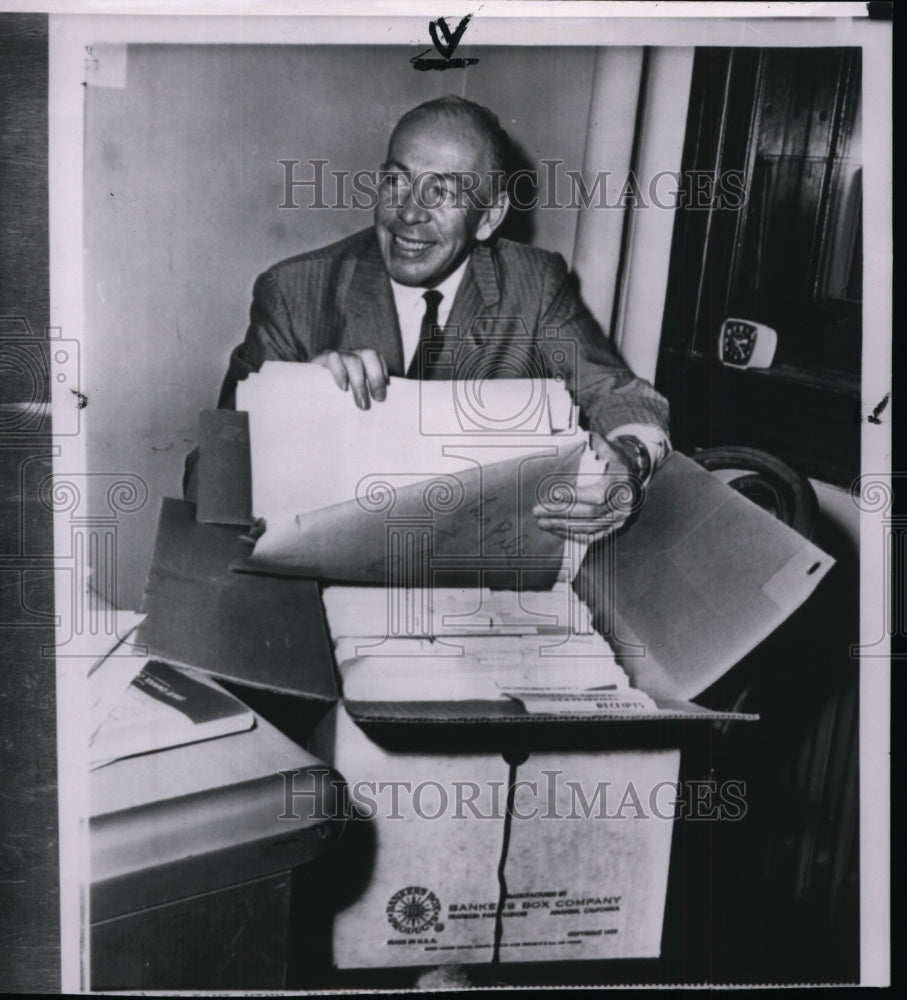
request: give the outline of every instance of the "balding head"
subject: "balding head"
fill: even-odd
[[[436,121],[439,132],[455,129],[461,135],[467,130],[479,139],[483,151],[486,168],[490,176],[491,188],[495,196],[504,189],[507,169],[511,156],[511,144],[509,136],[501,126],[497,116],[488,108],[470,100],[454,95],[448,95],[421,103],[408,111],[400,118],[391,134],[389,148],[398,132],[409,124],[426,119]]]
[[[375,227],[384,262],[390,277],[401,284],[430,288],[436,286],[465,260],[477,242],[490,238],[504,219],[508,205],[498,164],[505,153],[496,118],[486,109],[459,98],[444,98],[418,106],[401,118],[391,135],[375,216]]]

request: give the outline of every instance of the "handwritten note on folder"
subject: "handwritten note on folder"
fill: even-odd
[[[531,509],[541,500],[569,503],[576,477],[603,473],[580,426],[567,388],[551,380],[506,379],[470,382],[390,380],[386,400],[359,411],[349,393],[339,390],[330,373],[318,365],[269,362],[239,386],[236,408],[249,412],[253,513],[266,525],[248,562],[254,567],[339,581],[382,584],[547,589],[554,585],[568,559],[576,566],[584,553],[537,527]]]

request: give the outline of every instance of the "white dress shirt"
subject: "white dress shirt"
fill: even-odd
[[[391,285],[401,334],[403,351],[403,372],[407,371],[416,351],[420,336],[422,320],[425,313],[426,303],[423,297],[427,288],[402,285],[391,279]],[[438,308],[437,325],[444,326],[449,316],[455,296],[468,263],[468,256],[455,271],[435,288],[443,295]]]

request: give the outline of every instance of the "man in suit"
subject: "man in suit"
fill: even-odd
[[[572,511],[555,513],[540,506],[534,510],[539,526],[565,536],[580,533],[594,539],[623,519],[611,508],[612,486],[633,474],[645,481],[669,449],[666,402],[650,384],[632,375],[572,288],[561,256],[494,237],[509,208],[504,178],[509,141],[493,112],[459,97],[445,97],[420,105],[401,117],[391,136],[371,228],[329,246],[282,261],[261,275],[255,283],[250,324],[244,342],[233,351],[218,405],[234,406],[235,384],[268,360],[308,361],[324,366],[361,409],[386,399],[389,376],[431,378],[563,377],[588,423],[597,455],[609,464],[601,482],[581,487]]]

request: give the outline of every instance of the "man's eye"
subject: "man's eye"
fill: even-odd
[[[420,199],[425,207],[431,208],[449,204],[452,198],[452,189],[444,179],[433,178],[423,181],[420,187]]]

